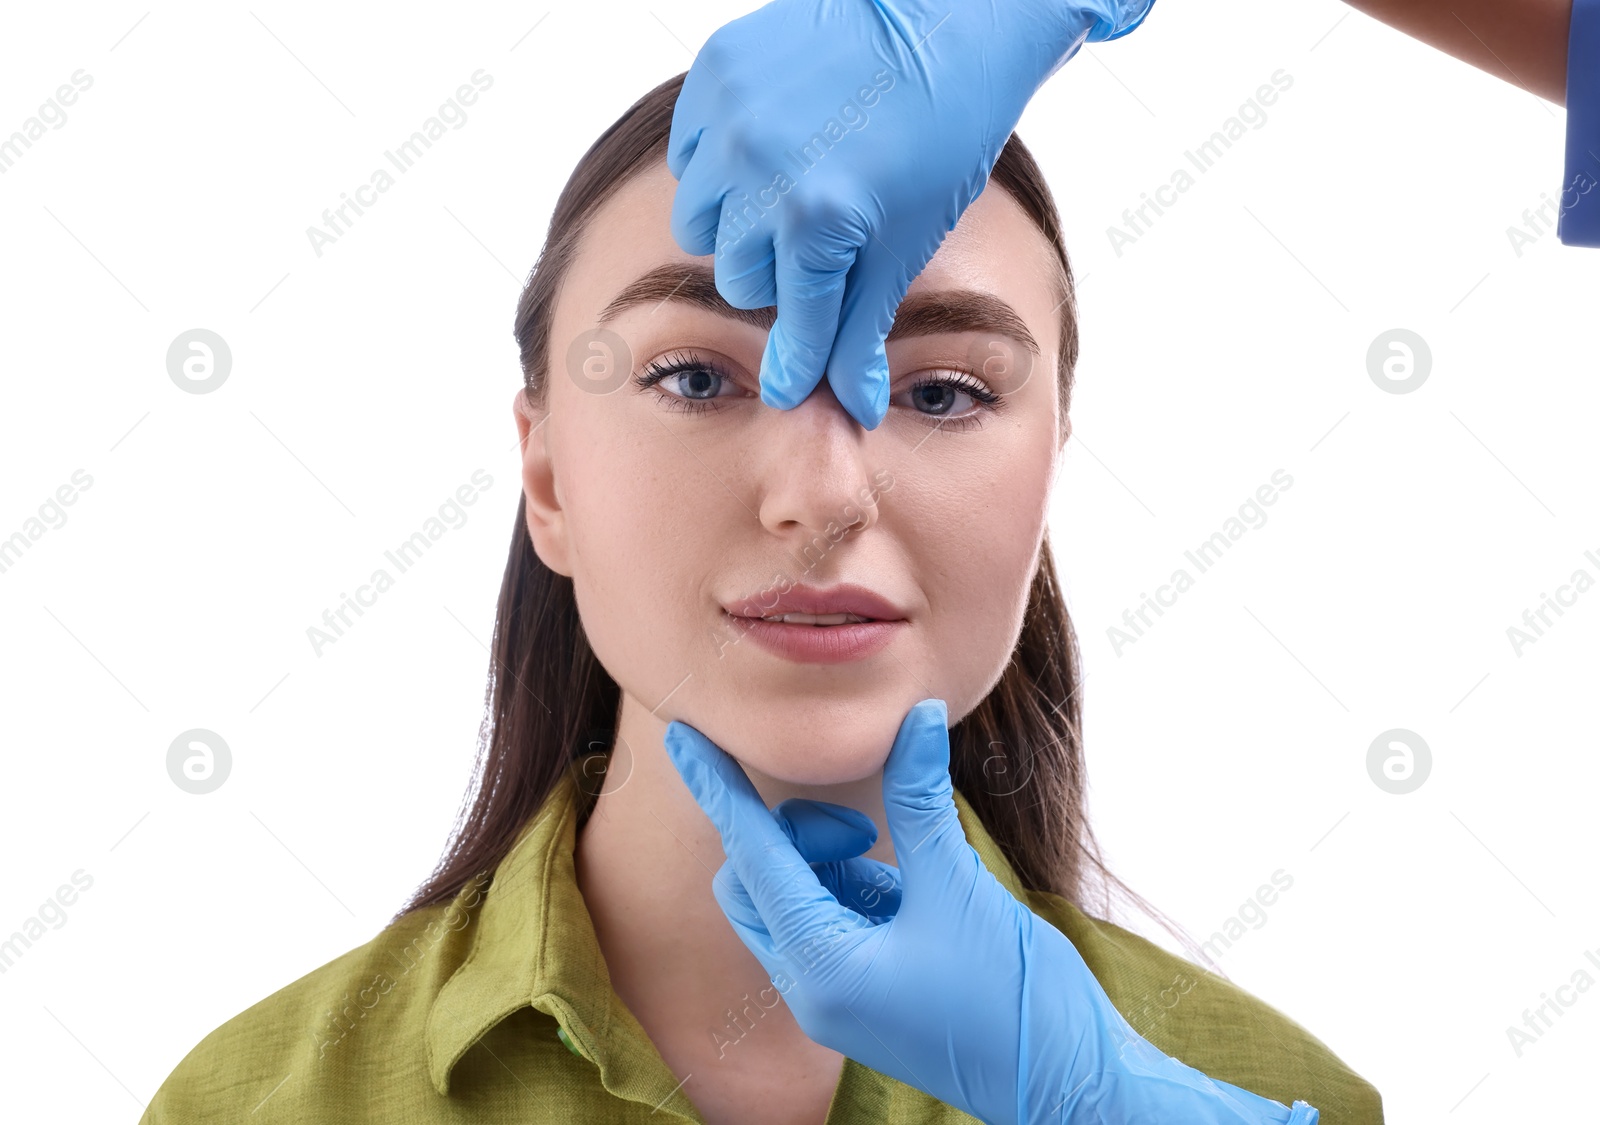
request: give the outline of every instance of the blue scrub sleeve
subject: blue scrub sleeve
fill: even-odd
[[[1566,245],[1600,247],[1600,191],[1592,190],[1600,185],[1600,0],[1573,0],[1569,35],[1566,92],[1566,135],[1565,168],[1557,230],[1559,240]]]

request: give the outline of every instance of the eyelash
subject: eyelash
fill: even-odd
[[[666,378],[686,372],[700,370],[708,371],[730,382],[737,382],[732,376],[714,361],[703,359],[687,353],[677,353],[655,360],[634,378],[634,383],[642,389],[652,389],[656,397],[671,409],[687,411],[699,414],[714,408],[711,400],[695,400],[658,390],[657,384]]]
[[[965,415],[945,422],[941,416],[923,414],[921,417],[935,419],[937,429],[959,432],[981,428],[985,422],[985,415],[1002,412],[1008,404],[1002,395],[991,390],[968,372],[950,369],[944,372],[944,377],[923,379],[911,385],[908,390],[914,392],[925,387],[947,386],[967,394],[977,403],[977,407]]]
[[[663,379],[691,371],[706,371],[730,382],[738,382],[715,361],[698,357],[690,353],[675,353],[653,361],[632,380],[640,389],[652,389],[656,397],[670,409],[700,414],[721,408],[713,405],[714,399],[697,400],[661,391],[657,386]],[[1004,397],[988,388],[966,371],[948,370],[947,377],[924,379],[907,388],[913,391],[930,386],[948,386],[971,396],[980,408],[950,422],[940,424],[939,428],[959,432],[982,427],[986,411],[997,413],[1007,406]],[[938,419],[936,415],[922,416]]]

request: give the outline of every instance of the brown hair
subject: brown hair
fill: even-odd
[[[497,611],[477,774],[440,863],[398,915],[452,898],[472,877],[492,872],[563,774],[594,750],[611,746],[620,703],[620,688],[594,657],[580,620],[571,579],[546,568],[531,545],[523,496],[519,501]],[[1086,911],[1092,879],[1103,895],[1099,916],[1108,918],[1112,891],[1149,914],[1192,949],[1193,941],[1107,869],[1089,824],[1081,728],[1081,672],[1075,632],[1056,582],[1048,538],[1042,544],[1021,632],[1007,668],[986,698],[951,730],[951,779],[972,806],[1026,888],[1056,893]],[[613,192],[652,162],[664,161],[674,107],[685,75],[680,74],[647,93],[606,130],[580,159],[553,209],[547,240],[520,298],[514,325],[527,394],[533,403],[543,405],[551,354],[551,329],[556,300],[587,225]],[[1013,133],[994,164],[989,180],[1011,195],[1044,235],[1058,261],[1061,323],[1058,374],[1062,418],[1066,416],[1079,347],[1072,275],[1052,194],[1031,154]]]

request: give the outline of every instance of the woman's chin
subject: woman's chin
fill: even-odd
[[[765,730],[747,727],[734,733],[727,744],[720,744],[752,774],[757,772],[775,781],[798,786],[824,786],[849,784],[873,775],[882,768],[893,745],[903,714],[896,713],[850,720],[818,721]]]

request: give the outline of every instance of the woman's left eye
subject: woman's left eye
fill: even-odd
[[[921,380],[897,395],[892,400],[938,422],[945,429],[961,429],[981,426],[984,413],[1004,408],[1003,396],[990,390],[974,377],[964,372],[943,372],[939,377]]]

